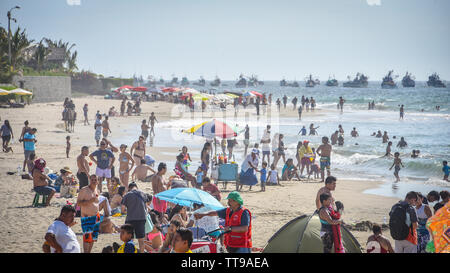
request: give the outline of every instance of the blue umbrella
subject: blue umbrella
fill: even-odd
[[[194,203],[198,204],[202,204],[206,207],[216,210],[223,209],[224,207],[217,199],[208,193],[204,191],[194,188],[177,188],[161,192],[155,195],[157,198],[180,205],[184,206],[193,207]]]

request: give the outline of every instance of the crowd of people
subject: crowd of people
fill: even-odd
[[[176,156],[175,175],[166,180],[167,164],[161,161],[155,171],[151,166],[146,153],[146,141],[149,135],[155,135],[154,127],[157,120],[152,111],[148,121],[143,119],[139,139],[131,145],[129,153],[127,144],[121,144],[118,150],[108,139],[111,133],[108,117],[112,112],[102,116],[97,110],[94,126],[97,150],[93,151],[87,146],[83,146],[77,158],[77,171],[75,176],[67,166],[62,169],[57,177],[51,177],[45,159],[36,157],[35,148],[37,128],[30,128],[26,120],[19,140],[23,142],[25,159],[23,163],[23,172],[27,165],[29,178],[33,180],[33,191],[47,197],[44,205],[48,206],[57,192],[63,197],[76,197],[76,203],[64,206],[59,216],[50,226],[45,236],[43,252],[82,252],[72,228],[75,223],[74,217],[80,217],[83,234],[83,252],[90,253],[100,234],[118,232],[121,243],[104,247],[103,252],[126,253],[148,253],[163,252],[190,253],[195,236],[191,228],[202,228],[211,238],[216,239],[231,253],[249,253],[252,249],[252,220],[251,211],[243,206],[244,202],[239,192],[246,185],[250,189],[259,183],[262,191],[266,191],[266,185],[281,185],[280,181],[309,179],[311,175],[325,183],[316,195],[316,206],[321,224],[320,232],[325,252],[345,253],[339,234],[342,222],[343,204],[332,197],[331,191],[335,191],[337,178],[331,175],[331,156],[333,145],[343,145],[344,130],[340,124],[330,139],[326,136],[322,137],[322,143],[316,147],[311,147],[308,140],[298,141],[295,158],[286,158],[286,147],[281,133],[271,134],[271,125],[267,126],[260,141],[251,146],[249,125],[244,128],[244,159],[240,167],[237,191],[231,192],[227,197],[227,207],[221,210],[205,212],[199,204],[193,209],[156,198],[157,193],[181,187],[202,189],[220,201],[222,197],[210,170],[213,139],[206,142],[201,152],[201,164],[192,175],[188,170],[191,160],[187,146],[182,146],[181,153]],[[394,249],[377,224],[373,226],[373,235],[368,238],[367,252],[432,252],[445,245],[433,240],[434,228],[431,219],[442,217],[449,205],[449,191],[436,192],[432,191],[426,197],[416,192],[409,192],[405,199],[394,206],[390,213],[390,229],[396,245]],[[9,122],[5,121],[0,130],[3,140],[4,152],[13,133]],[[316,100],[302,97],[299,108],[314,111]],[[138,189],[137,181],[151,182],[153,196]],[[229,158],[233,156],[233,147],[238,143],[234,138],[221,145],[224,153],[227,146]],[[398,172],[403,165],[397,151],[391,169],[395,168],[395,177],[399,180]],[[387,135],[378,131],[374,136],[383,138],[383,143],[388,143],[386,156],[390,156],[392,143]],[[114,224],[111,217],[125,216],[124,224],[119,227]],[[85,125],[89,125],[87,103],[83,107]],[[449,168],[444,160],[444,179],[448,181]],[[66,154],[68,158],[71,146],[69,136],[66,140]],[[316,126],[310,124],[310,135],[318,135]],[[403,136],[397,146],[401,148],[407,147]],[[437,202],[434,208],[434,216],[427,202]],[[338,105],[342,112],[345,100],[341,97]],[[283,162],[282,171],[278,174],[278,164],[281,158]],[[304,125],[298,134],[305,136],[307,132]],[[351,137],[359,137],[358,133],[354,127]],[[118,176],[115,170],[115,161],[119,162]],[[74,106],[70,99],[65,108]],[[258,96],[254,102],[257,106],[261,102]],[[292,102],[295,111],[297,102],[295,97]],[[270,94],[268,100],[262,99],[263,103],[271,102]],[[408,233],[405,237],[404,226],[408,227]],[[124,115],[123,100],[120,115]],[[283,97],[283,103],[286,108],[287,98]],[[137,239],[137,246],[132,240]],[[95,170],[90,170],[94,164]]]

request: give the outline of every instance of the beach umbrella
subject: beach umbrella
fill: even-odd
[[[123,89],[129,89],[130,90],[134,88],[134,87],[129,85],[125,85],[116,89],[119,90],[119,91]]]
[[[242,94],[244,95],[242,96],[247,97],[256,97],[256,95],[248,91]]]
[[[240,97],[239,96],[235,94],[230,93],[226,93],[225,95],[233,99],[236,98]]]
[[[248,91],[258,97],[263,98],[263,95],[260,93],[256,91]]]
[[[147,91],[148,89],[148,88],[141,86],[137,87],[135,87],[131,89],[132,91],[143,92]]]
[[[210,98],[211,97],[205,94],[197,93],[199,94],[194,94],[193,97],[194,100],[209,100]]]
[[[29,91],[19,88],[15,89],[11,91],[10,90],[10,94],[21,95],[32,95],[33,93]]]
[[[235,129],[227,124],[218,120],[213,119],[213,120],[201,123],[187,130],[183,130],[182,132],[204,137],[209,138],[219,137],[222,138],[229,138],[236,137],[237,133]]]
[[[9,95],[10,93],[11,92],[3,89],[0,89],[0,95]]]
[[[173,87],[168,87],[166,88],[162,88],[161,90],[166,93],[171,92],[178,92],[182,90],[181,88]]]
[[[192,94],[199,94],[201,93],[197,90],[193,88],[186,88],[181,91],[183,94],[189,93]]]
[[[263,251],[263,253],[323,253],[323,243],[320,236],[321,222],[316,211],[313,215],[303,215],[293,219],[286,224],[271,237],[268,242]],[[361,246],[351,233],[341,224],[341,233],[343,245],[346,253],[362,253]]]
[[[224,207],[217,199],[210,194],[204,191],[194,188],[176,188],[161,192],[155,195],[156,198],[163,200],[183,206],[191,207],[192,208],[194,204],[202,204],[206,207],[211,208],[209,209],[216,210],[223,209]]]

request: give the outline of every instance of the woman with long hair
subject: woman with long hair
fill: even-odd
[[[10,143],[11,138],[14,138],[13,132],[9,122],[10,121],[6,120],[4,121],[4,125],[1,126],[0,131],[2,138],[3,144],[2,142],[3,151],[6,152],[8,151],[9,141]]]

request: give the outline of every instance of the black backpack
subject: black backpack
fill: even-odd
[[[409,228],[406,224],[406,216],[408,205],[397,203],[392,208],[390,213],[389,214],[390,217],[389,222],[390,233],[393,239],[396,240],[404,240],[408,237],[410,226]]]

